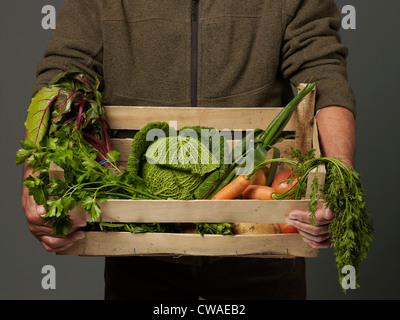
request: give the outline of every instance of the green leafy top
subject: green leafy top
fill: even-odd
[[[303,157],[299,151],[295,151],[291,157],[274,159],[265,161],[255,168],[252,173],[247,176],[250,177],[256,173],[258,169],[266,165],[276,162],[290,164],[294,173],[301,177],[298,181],[298,187],[290,190],[281,195],[275,195],[273,199],[301,199],[306,189],[308,177],[310,172],[322,165],[326,167],[326,176],[323,189],[319,190],[318,174],[312,182],[312,191],[309,195],[310,200],[309,204],[310,218],[310,223],[315,226],[315,216],[318,200],[322,199],[327,207],[329,207],[335,214],[328,231],[331,235],[332,244],[336,257],[336,264],[338,272],[339,281],[341,284],[343,279],[342,268],[348,265],[355,267],[357,279],[359,278],[359,269],[363,260],[365,259],[374,235],[373,221],[371,214],[366,208],[365,198],[366,194],[359,174],[347,164],[341,160],[334,157],[314,157],[314,150],[310,150]]]
[[[27,131],[27,138],[31,141],[35,143],[39,143],[47,133],[49,129],[49,123],[51,112],[50,106],[56,101],[59,90],[56,86],[44,88],[34,96],[29,107],[28,112],[27,121],[26,119],[25,124]]]
[[[37,144],[47,135],[51,135],[65,124],[74,123],[77,129],[84,132],[84,138],[100,152],[104,160],[108,152],[112,150],[109,140],[109,131],[108,126],[105,120],[105,110],[103,106],[104,99],[101,92],[98,91],[100,83],[96,77],[94,86],[82,72],[77,70],[70,70],[56,76],[32,98],[25,123],[26,129],[26,138]]]
[[[82,206],[93,221],[99,217],[101,210],[98,203],[110,198],[119,199],[160,199],[149,190],[142,179],[137,176],[126,171],[120,171],[117,167],[113,167],[113,171],[99,164],[96,160],[98,154],[96,150],[84,140],[81,132],[71,124],[62,126],[52,137],[45,136],[38,145],[27,139],[21,142],[23,148],[17,152],[17,158],[20,163],[27,161],[28,165],[34,166],[36,171],[41,173],[37,176],[30,175],[24,181],[36,203],[46,208],[46,213],[43,217],[48,219],[52,224],[54,232],[58,235],[65,236],[71,226],[69,211],[78,205]],[[57,163],[64,171],[65,181],[49,178],[49,167],[51,162]],[[119,153],[114,150],[108,154],[110,164],[119,159]]]

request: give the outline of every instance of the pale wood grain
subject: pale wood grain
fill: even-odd
[[[127,223],[131,222],[144,223],[158,222],[163,223],[220,223],[224,222],[251,223],[284,223],[288,213],[293,210],[308,210],[309,200],[282,200],[270,201],[248,200],[196,200],[123,200],[112,199],[100,204],[101,210],[101,217],[96,221],[107,222],[122,222]],[[80,206],[71,211],[71,214],[82,214],[84,211]]]
[[[304,242],[299,234],[242,235],[229,236],[215,235],[175,234],[161,233],[147,233],[135,234],[124,232],[91,232],[86,234],[86,238],[78,241],[62,253],[58,254],[94,256],[121,256],[162,255],[181,256],[185,255],[190,256],[229,256],[256,255],[260,257],[279,256],[287,258],[291,258],[295,256],[314,257],[318,256],[318,250],[310,247]]]
[[[238,130],[265,129],[268,125],[283,108],[201,108],[181,107],[121,106],[106,106],[106,116],[111,128],[115,129],[132,130],[138,130],[145,126],[147,123],[155,121],[167,122],[171,122],[171,126],[178,130],[183,127],[188,126],[199,126],[212,127],[221,130]],[[293,118],[287,125],[285,130],[290,131],[295,131],[296,127],[296,120]]]

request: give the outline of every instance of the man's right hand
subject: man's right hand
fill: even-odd
[[[85,232],[79,230],[81,227],[86,226],[87,222],[82,217],[76,216],[71,217],[72,221],[72,225],[65,239],[52,233],[52,227],[45,218],[41,217],[46,213],[45,208],[41,205],[37,205],[34,200],[33,196],[29,195],[29,189],[23,184],[21,200],[25,212],[29,229],[33,235],[37,238],[43,247],[49,252],[56,252],[63,251],[72,245],[76,240],[83,239],[85,235]],[[33,167],[25,166],[24,175],[24,179],[33,173]]]

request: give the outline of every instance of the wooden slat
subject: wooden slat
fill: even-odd
[[[115,106],[106,106],[106,114],[107,120],[111,128],[125,130],[139,130],[148,123],[153,121],[172,122],[170,125],[178,130],[185,126],[198,126],[212,127],[221,130],[227,129],[232,131],[237,129],[244,131],[250,129],[265,129],[280,111],[283,108],[198,108],[176,107],[159,107]],[[287,131],[295,131],[296,127],[296,122],[293,118],[284,129]],[[175,127],[174,123],[178,124]]]
[[[111,139],[111,144],[114,149],[119,151],[120,153],[120,160],[123,162],[127,162],[130,154],[132,141],[133,139],[128,138],[120,139],[115,138]]]
[[[306,196],[309,196],[312,190],[312,184],[314,179],[318,174],[318,189],[317,193],[318,197],[320,195],[325,184],[326,172],[325,165],[321,165],[316,168],[310,171],[308,177],[306,192]]]
[[[49,168],[49,178],[52,179],[60,180],[65,181],[64,170],[59,166],[53,162],[51,162]]]
[[[304,257],[316,257],[318,254],[318,250],[312,248],[305,243],[299,234],[284,234],[223,236],[219,235],[209,235],[179,234],[152,233],[134,234],[126,232],[91,232],[86,234],[86,238],[78,241],[72,246],[65,251],[58,254],[93,256],[139,256],[143,255],[202,256],[230,256],[257,255],[261,257],[264,255],[279,255],[283,257],[303,256]]]
[[[112,145],[116,150],[120,151],[120,159],[123,163],[128,161],[129,154],[131,150],[132,139],[128,138],[122,138],[124,139],[116,138],[112,138],[111,141]],[[286,139],[288,140],[284,140],[281,142],[276,144],[275,146],[279,148],[281,153],[281,157],[286,157],[292,153],[291,148],[291,147],[295,147],[295,140],[293,139]],[[267,159],[272,157],[272,152],[269,152],[267,155]],[[230,151],[232,148],[230,144],[230,146]]]
[[[270,201],[248,200],[225,200],[221,201],[203,200],[139,200],[135,201],[129,200],[120,200],[113,199],[100,203],[101,211],[101,218],[97,221],[108,222],[124,222],[153,223],[151,222],[170,223],[180,222],[183,223],[217,223],[228,222],[232,223],[236,222],[247,223],[285,223],[285,218],[289,212],[296,209],[307,211],[309,200],[288,200]],[[80,207],[76,207],[70,214],[79,214],[85,216],[85,211]],[[88,222],[90,217],[86,215]]]
[[[299,104],[294,113],[293,118],[295,122],[295,131],[297,136],[295,148],[299,150],[303,153],[313,148],[313,131],[314,121],[315,103],[315,99],[316,91],[314,88]],[[300,84],[297,89],[299,92],[305,88],[306,84]]]
[[[319,141],[318,129],[316,120],[314,117],[314,124],[312,129],[313,133],[312,148],[316,150],[315,155],[316,158],[321,157],[321,153]]]

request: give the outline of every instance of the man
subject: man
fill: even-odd
[[[212,107],[263,107],[284,105],[290,97],[289,83],[296,84],[312,79],[318,81],[316,115],[322,153],[326,156],[337,156],[353,166],[355,143],[355,103],[353,94],[346,78],[346,50],[339,38],[340,17],[333,0],[254,0],[250,1],[228,0],[179,0],[161,1],[139,0],[124,1],[106,0],[66,0],[43,60],[39,64],[34,93],[49,82],[53,76],[69,69],[79,69],[93,79],[97,76],[103,84],[104,93],[110,105],[132,105]],[[200,296],[211,299],[237,298],[262,299],[302,299],[306,297],[304,259],[210,259],[206,257],[171,259],[132,258],[106,258],[106,298],[195,298]],[[76,220],[65,240],[49,234],[51,230],[40,215],[44,213],[43,207],[37,206],[23,186],[22,201],[30,229],[47,251],[62,251],[85,234],[78,229],[87,222]],[[286,221],[298,229],[304,240],[312,247],[325,248],[331,244],[327,227],[335,214],[328,209],[320,209],[316,216],[317,227],[309,225],[308,212],[292,211]],[[25,166],[25,177],[32,173],[33,168]]]

